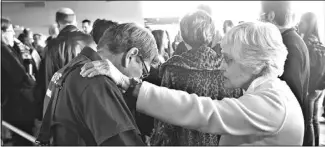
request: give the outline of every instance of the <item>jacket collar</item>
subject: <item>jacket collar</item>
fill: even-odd
[[[257,88],[271,80],[278,79],[277,77],[273,76],[263,76],[259,77],[254,80],[253,81],[248,88],[246,92],[244,89],[244,93],[251,93],[255,91],[256,91]]]
[[[67,33],[70,32],[77,31],[78,29],[76,26],[72,25],[67,25],[66,27],[61,30],[58,36],[62,36]]]
[[[98,53],[94,50],[91,48],[87,46],[81,51],[80,55],[81,54],[85,56],[91,60],[94,61],[98,60],[102,60]]]

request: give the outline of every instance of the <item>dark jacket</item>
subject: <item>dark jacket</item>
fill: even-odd
[[[302,38],[298,35],[296,31],[292,28],[282,33],[283,42],[287,48],[288,52],[287,60],[286,61],[284,67],[284,72],[280,79],[285,81],[295,95],[297,99],[301,106],[303,106],[302,105],[305,99],[306,101],[309,86],[310,68],[310,62],[308,49]]]
[[[91,78],[83,78],[80,74],[82,65],[90,61],[101,60],[100,56],[90,48],[86,47],[78,56],[57,72],[55,74],[50,83],[46,98],[51,100],[47,107],[47,111],[44,118],[40,133],[37,140],[44,142],[48,142],[49,138],[48,133],[54,137],[53,140],[52,145],[86,145],[123,146],[146,145],[141,141],[140,133],[133,116],[121,91],[110,78],[103,76],[99,76]],[[49,117],[51,113],[54,117]],[[51,131],[47,131],[49,126]]]
[[[312,131],[307,131],[312,129],[312,125],[308,125],[308,118],[312,115],[307,106],[309,102],[307,98],[309,87],[310,69],[310,65],[309,52],[307,47],[303,40],[297,33],[294,28],[286,30],[282,34],[283,42],[287,48],[288,52],[287,59],[284,66],[284,72],[280,79],[286,82],[296,97],[301,106],[304,115],[305,125],[305,130],[304,141],[303,145],[312,145],[307,139],[312,136]]]
[[[195,93],[200,96],[206,96],[215,99],[221,99],[225,97],[238,97],[242,95],[240,89],[228,89],[224,88],[223,83],[224,79],[222,70],[217,70],[221,63],[221,54],[219,54],[209,47],[203,46],[199,48],[195,48],[185,52],[180,55],[175,55],[161,66],[159,74],[162,74],[162,83],[161,85],[172,89],[181,90],[191,93]],[[151,140],[151,145],[167,146],[171,145],[192,146],[211,146],[218,145],[219,137],[217,134],[202,133],[198,131],[187,129],[169,124],[155,119],[154,131]]]
[[[88,45],[94,43],[93,38],[89,35],[84,33],[76,27],[72,25],[68,25],[64,29],[60,31],[59,35],[55,38],[49,41],[45,49],[44,57],[41,62],[39,72],[39,76],[36,77],[38,83],[36,96],[41,99],[45,96],[46,89],[54,73],[60,69],[64,66],[80,53],[83,48]]]
[[[20,122],[33,121],[35,117],[34,104],[35,100],[33,94],[33,90],[35,86],[35,81],[27,74],[19,56],[15,53],[14,49],[7,45],[2,42],[1,43],[1,101],[2,119],[9,122]]]

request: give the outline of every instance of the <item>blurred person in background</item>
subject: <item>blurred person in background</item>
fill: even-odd
[[[33,32],[29,29],[24,29],[22,33],[20,34],[18,38],[20,42],[19,44],[18,40],[17,43],[18,43],[23,57],[24,63],[27,72],[28,71],[32,76],[36,77],[38,76],[38,72],[41,60],[41,57],[33,45],[34,40],[33,37]],[[20,44],[21,42],[23,44]]]
[[[225,20],[223,24],[223,31],[225,35],[230,29],[234,27],[234,25],[232,21],[230,20]]]
[[[292,90],[301,106],[304,116],[305,121],[305,125],[304,145],[314,145],[313,131],[311,123],[308,118],[312,118],[312,114],[308,110],[308,105],[309,101],[307,96],[309,87],[310,69],[310,62],[308,49],[306,45],[303,40],[295,30],[293,22],[293,18],[294,14],[292,10],[292,2],[288,1],[262,1],[261,3],[262,11],[261,20],[269,22],[275,24],[279,29],[282,35],[283,42],[286,46],[288,51],[288,56],[284,68],[284,72],[280,79],[284,80]]]
[[[55,38],[56,38],[59,33],[59,29],[57,25],[58,24],[54,24],[50,26],[49,29],[49,34],[50,36],[46,39],[46,43],[47,45],[49,41]]]
[[[174,50],[173,55],[174,55],[177,49],[179,44],[181,44],[183,40],[182,40],[180,32],[180,30],[179,30],[176,35],[172,44],[172,46]]]
[[[90,34],[91,34],[96,44],[98,44],[98,43],[100,39],[103,35],[104,33],[107,29],[116,27],[119,24],[116,22],[114,22],[110,20],[100,19],[98,19],[94,22],[92,30]]]
[[[33,36],[34,42],[32,43],[33,47],[34,47],[41,57],[42,59],[44,56],[44,51],[45,43],[43,39],[42,40],[42,35],[40,34],[34,34]]]
[[[57,37],[48,42],[47,46],[45,48],[44,58],[43,58],[41,63],[39,76],[37,77],[38,85],[37,97],[44,100],[44,103],[39,105],[44,105],[43,110],[45,112],[47,104],[49,101],[48,99],[44,99],[46,91],[48,85],[54,73],[60,69],[68,63],[75,57],[79,54],[84,47],[95,43],[90,35],[83,32],[77,28],[77,24],[76,15],[72,9],[68,8],[61,8],[56,12],[56,16],[55,20],[57,24],[60,31]]]
[[[161,64],[165,62],[165,61],[169,59],[169,56],[167,52],[169,49],[167,48],[171,47],[169,45],[169,41],[168,36],[166,31],[162,30],[155,30],[153,31],[152,32],[152,33],[155,38],[158,50],[159,55],[158,57]]]
[[[165,49],[168,56],[168,59],[171,58],[175,50],[173,47],[171,39],[171,36],[170,36],[168,31],[166,29],[165,31],[167,38],[168,42],[167,43],[168,47]]]
[[[215,36],[216,31],[214,22],[209,14],[201,10],[199,10],[188,14],[183,17],[180,24],[182,37],[185,43],[189,45],[192,49],[177,56],[171,58],[161,66],[160,72],[162,79],[161,85],[173,89],[186,91],[190,93],[195,93],[201,96],[205,96],[212,97],[212,99],[221,99],[225,97],[239,97],[241,93],[240,89],[225,89],[223,85],[224,80],[222,71],[218,69],[221,63],[222,56],[209,47]],[[161,145],[165,146],[172,145],[193,146],[218,145],[219,137],[217,134],[208,134],[172,125],[159,120],[155,120],[155,125],[150,144],[155,146],[157,145]]]
[[[86,19],[82,21],[82,28],[84,32],[84,33],[89,34],[90,34],[90,33],[92,29],[92,22],[90,20]]]
[[[312,127],[314,134],[314,139],[315,146],[319,146],[319,141],[320,131],[318,117],[319,107],[319,103],[323,97],[325,87],[323,86],[321,82],[325,82],[325,54],[325,48],[320,41],[319,35],[318,28],[317,18],[315,14],[311,12],[307,12],[302,15],[299,23],[298,28],[300,34],[307,46],[309,51],[310,63],[310,77],[309,82],[308,99],[309,103],[308,106],[308,110],[311,114],[307,121]]]
[[[34,49],[32,44],[34,41],[33,37],[33,33],[30,29],[26,28],[27,29],[24,29],[22,33],[18,36],[18,39],[24,44],[33,49]]]
[[[19,56],[15,53],[13,49],[14,41],[14,37],[15,33],[13,29],[12,24],[9,19],[1,18],[1,85],[1,116],[3,120],[7,122],[21,130],[31,135],[34,125],[35,113],[35,98],[33,94],[33,89],[35,85],[35,81],[26,71],[21,61],[19,61]],[[13,132],[12,139],[13,145],[22,146],[30,146],[34,144],[17,134]]]

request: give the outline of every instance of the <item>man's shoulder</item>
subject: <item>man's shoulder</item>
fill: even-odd
[[[292,32],[289,32],[285,34],[282,35],[283,39],[283,43],[286,45],[302,44],[305,44],[303,40],[295,31],[290,31]]]
[[[294,53],[294,54],[298,53],[303,56],[308,56],[307,52],[308,52],[307,46],[306,45],[304,41],[295,31],[290,31],[292,32],[287,33],[284,35],[282,35],[283,39],[283,42],[287,48],[289,53],[290,54]]]
[[[113,80],[105,76],[96,76],[91,78],[85,77],[80,76],[81,68],[83,66],[79,66],[74,69],[67,75],[65,83],[66,83],[66,86],[71,87],[76,87],[80,90],[84,89],[89,86],[90,86],[94,87],[92,88],[93,90],[95,86],[96,88],[94,89],[99,89],[108,88],[112,91],[114,91],[118,92],[119,90]]]
[[[76,41],[83,41],[88,42],[92,41],[92,37],[88,34],[86,34],[82,32],[79,30],[74,30],[76,31],[67,32],[61,35],[54,39],[55,40],[56,40],[59,42]]]

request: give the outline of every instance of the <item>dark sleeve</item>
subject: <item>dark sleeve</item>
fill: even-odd
[[[16,58],[14,52],[10,52],[10,48],[9,48],[5,46],[0,46],[2,47],[2,51],[1,60],[2,70],[3,70],[10,75],[10,77],[11,83],[15,85],[20,84],[27,78],[26,72],[24,67],[20,62],[17,56]]]
[[[39,120],[42,120],[43,111],[44,99],[46,93],[46,89],[48,85],[45,85],[45,64],[44,59],[42,59],[40,65],[40,67],[38,75],[36,77],[37,85],[35,91],[35,98],[37,101],[37,108],[38,110],[36,115]]]
[[[143,146],[145,145],[141,140],[140,136],[133,130],[129,130],[129,131],[122,132],[106,140],[101,144],[99,145],[104,146]]]
[[[99,79],[93,79],[94,82],[87,86],[83,92],[81,99],[83,104],[82,107],[82,114],[86,124],[92,133],[98,145],[105,142],[106,140],[111,139],[115,136],[128,131],[136,130],[136,127],[133,123],[134,121],[131,113],[127,106],[123,100],[123,96],[113,82],[107,78],[99,77],[94,77]],[[137,133],[130,134],[126,133],[125,137],[117,137],[118,141],[116,142],[114,143],[122,143],[117,145],[124,145],[128,143],[135,142],[133,143],[141,142],[141,138],[137,137]],[[128,141],[126,142],[119,142],[119,141]]]
[[[286,82],[290,88],[297,98],[301,105],[304,98],[303,89],[305,79],[306,81],[306,76],[304,71],[308,67],[304,67],[306,61],[305,60],[303,57],[303,54],[299,52],[301,46],[298,45],[300,44],[288,44],[287,47],[289,52],[287,58],[286,62],[285,63],[283,76],[282,74],[281,79],[285,81],[287,81]]]

